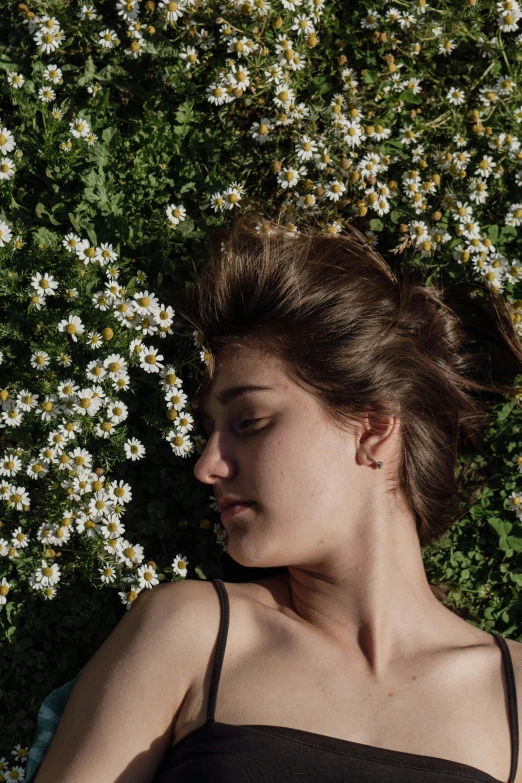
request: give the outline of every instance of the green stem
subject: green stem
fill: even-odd
[[[512,75],[511,67],[506,55],[504,47],[501,32],[499,28],[497,35],[498,45],[503,58],[506,65],[507,70],[510,75]]]

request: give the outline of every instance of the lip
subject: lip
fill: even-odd
[[[248,503],[233,504],[226,507],[221,513],[221,520],[229,518],[238,514],[242,513],[248,509],[253,505],[253,501]]]

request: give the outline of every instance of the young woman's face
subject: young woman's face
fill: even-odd
[[[241,347],[227,349],[220,354],[216,377],[201,402],[201,422],[207,441],[205,449],[195,466],[194,473],[197,479],[212,486],[218,501],[226,495],[239,496],[254,503],[240,513],[221,520],[228,535],[228,552],[233,559],[246,567],[271,567],[312,564],[317,558],[348,546],[355,531],[349,520],[358,515],[363,501],[369,503],[363,472],[357,469],[355,436],[327,421],[317,400],[288,377],[278,359]],[[271,387],[265,390],[244,392],[222,405],[218,399],[226,390],[248,384]]]

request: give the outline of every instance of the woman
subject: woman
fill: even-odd
[[[459,517],[458,451],[478,449],[487,415],[475,397],[513,393],[513,377],[522,370],[522,352],[504,299],[479,285],[443,290],[396,279],[381,257],[363,245],[357,232],[331,237],[313,232],[294,236],[274,224],[242,219],[229,234],[215,234],[209,264],[197,279],[183,317],[204,336],[211,353],[198,407],[207,442],[194,470],[197,479],[213,487],[228,538],[229,556],[244,566],[283,569],[268,579],[240,584],[189,582],[161,586],[139,600],[83,671],[35,783],[59,780],[248,782],[289,781],[454,781],[459,778],[492,783],[522,783],[522,769],[518,769],[518,692],[522,693],[522,644],[483,632],[439,603],[426,578],[420,548],[440,537]],[[490,357],[470,349],[477,335],[496,344]],[[145,663],[146,641],[156,654]]]

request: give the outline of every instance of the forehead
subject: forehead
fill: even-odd
[[[233,348],[229,347],[216,356],[216,375],[201,397],[199,409],[202,416],[208,414],[210,406],[217,404],[223,407],[241,394],[250,391],[280,391],[289,387],[290,381],[283,371],[280,361],[276,357],[242,347]]]

